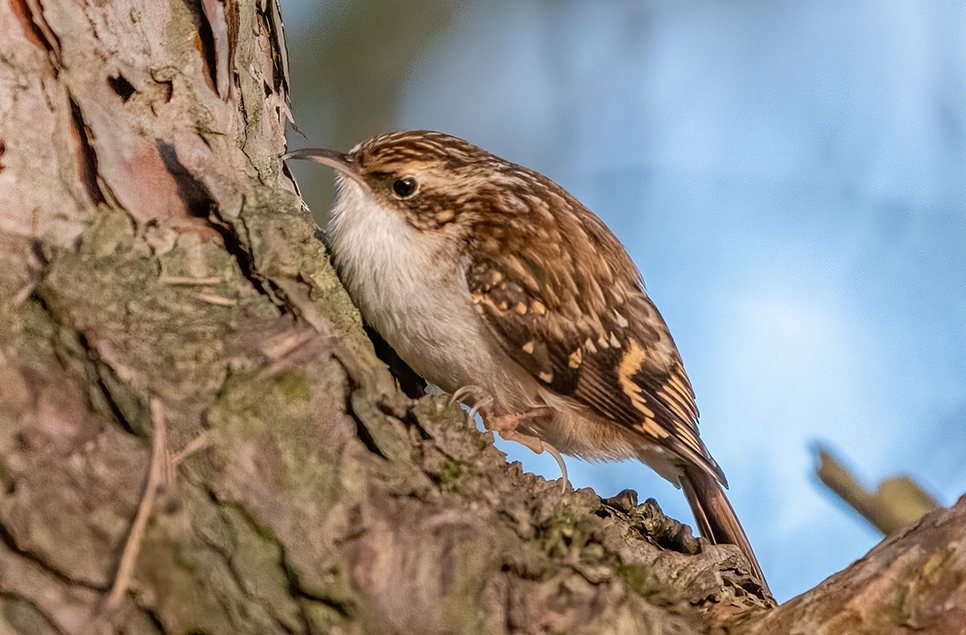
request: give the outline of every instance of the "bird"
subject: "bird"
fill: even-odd
[[[736,544],[767,593],[767,583],[750,543],[724,491],[728,481],[699,436],[695,396],[680,355],[665,322],[645,290],[642,276],[618,238],[598,217],[562,187],[539,172],[500,158],[462,139],[428,129],[386,133],[361,142],[347,153],[319,148],[298,149],[282,158],[310,160],[335,168],[337,197],[323,232],[337,273],[363,317],[419,376],[480,412],[486,428],[538,452],[549,451],[567,474],[561,453],[589,460],[640,460],[684,492],[701,535],[713,544]]]

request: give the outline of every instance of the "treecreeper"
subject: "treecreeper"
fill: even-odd
[[[724,492],[726,477],[699,437],[694,392],[666,324],[645,291],[641,275],[618,239],[595,214],[547,176],[498,157],[461,139],[430,130],[388,133],[362,142],[347,153],[324,149],[302,149],[285,157],[314,160],[335,168],[338,198],[327,223],[326,236],[338,274],[365,319],[418,375],[479,411],[487,429],[556,458],[567,480],[561,453],[593,460],[640,460],[685,492],[702,536],[714,544],[737,544],[763,585],[765,580],[749,541]]]

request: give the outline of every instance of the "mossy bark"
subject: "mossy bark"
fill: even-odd
[[[407,398],[375,352],[281,163],[288,90],[281,23],[273,1],[2,0],[0,9],[0,430],[0,633],[362,633],[563,632],[586,633],[690,633],[720,630],[770,632],[767,607],[734,547],[666,548],[667,522],[653,505],[635,506],[629,497],[604,503],[590,490],[567,492],[508,463],[460,409],[441,397]],[[151,400],[163,403],[170,451],[206,434],[205,448],[183,460],[153,509],[129,585],[118,608],[104,607],[147,480],[152,440]],[[963,577],[964,564],[953,547],[929,575],[947,580],[947,566]]]

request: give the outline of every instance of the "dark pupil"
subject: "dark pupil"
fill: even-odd
[[[416,181],[410,177],[407,177],[395,180],[392,187],[395,194],[403,198],[411,195],[416,189]]]

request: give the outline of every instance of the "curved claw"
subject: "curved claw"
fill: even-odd
[[[543,442],[543,450],[548,452],[556,461],[562,473],[562,493],[566,493],[570,486],[567,469],[566,465],[562,456],[557,449],[545,442]]]
[[[470,409],[469,413],[471,417],[475,417],[479,412],[482,409],[489,406],[493,403],[493,399],[490,397],[484,397]]]
[[[562,474],[562,493],[566,493],[570,486],[566,464],[560,452],[549,443],[537,437],[519,432],[516,427],[520,419],[533,416],[533,412],[520,415],[512,415],[508,417],[498,418],[493,428],[498,432],[503,439],[519,443],[539,455],[545,451],[555,459]]]
[[[462,403],[462,398],[468,395],[470,395],[476,392],[482,393],[484,391],[478,386],[472,385],[468,385],[460,388],[455,391],[450,395],[450,399],[447,405],[449,406],[456,402]]]

